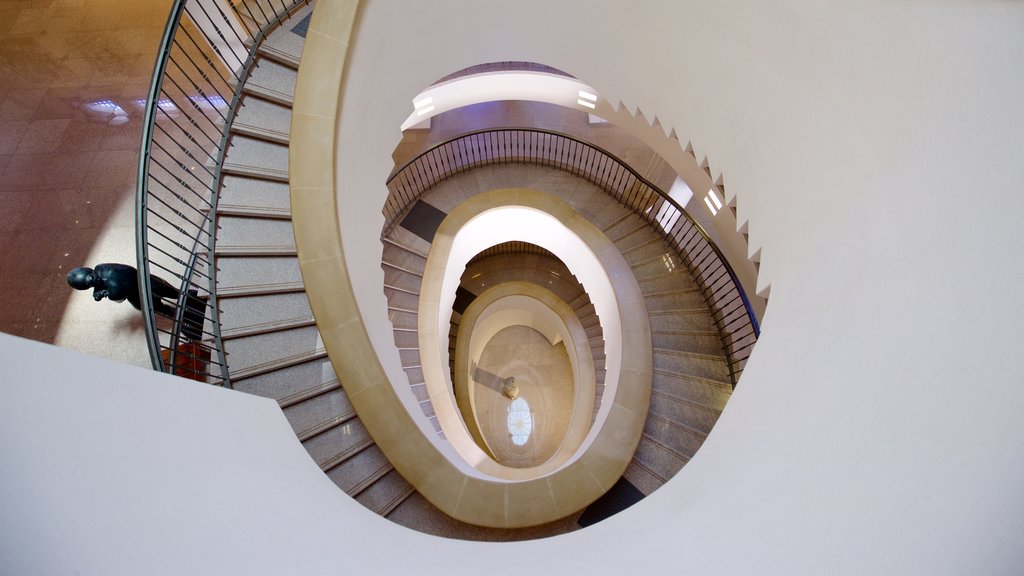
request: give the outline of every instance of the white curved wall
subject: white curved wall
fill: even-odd
[[[763,247],[762,275],[774,285],[763,337],[728,408],[696,458],[669,484],[628,511],[584,531],[530,543],[487,545],[430,538],[377,519],[336,491],[313,467],[273,468],[245,441],[221,433],[220,423],[290,434],[284,422],[265,420],[266,406],[243,409],[229,420],[196,408],[231,395],[140,372],[116,377],[174,392],[134,404],[124,390],[94,387],[54,413],[72,386],[42,372],[57,352],[34,358],[3,340],[0,454],[4,468],[0,571],[14,573],[112,573],[292,572],[438,573],[484,561],[497,572],[529,566],[544,572],[740,574],[1017,573],[1024,560],[1024,463],[1021,459],[1024,367],[1018,338],[1024,310],[1015,297],[1024,276],[1024,235],[1016,219],[1024,212],[1024,77],[1024,9],[1010,2],[860,2],[856,4],[653,2],[643,4],[527,1],[502,6],[440,0],[428,4],[365,1],[352,47],[342,119],[340,187],[363,194],[340,205],[348,246],[377,246],[384,175],[412,94],[449,71],[484,61],[531,60],[563,68],[601,91],[657,116],[725,173],[729,192],[739,195],[740,222],[749,218],[752,250]],[[345,254],[360,273],[359,300],[379,317],[369,328],[377,343],[392,346],[386,326],[378,254]],[[188,473],[229,448],[257,458],[212,469],[210,478]],[[104,421],[135,407],[151,411],[131,420],[134,437]],[[288,462],[302,455],[297,442],[288,450],[267,438]],[[80,439],[74,451],[53,451],[70,439]],[[169,453],[142,449],[158,438]]]
[[[608,98],[655,115],[724,175],[728,193],[738,195],[739,222],[749,221],[751,252],[761,249],[761,282],[773,285],[762,337],[737,392],[701,452],[674,481],[627,513],[596,528],[588,544],[612,535],[653,569],[680,556],[693,572],[812,572],[814,566],[853,572],[955,572],[959,566],[996,573],[1020,560],[1024,515],[1012,513],[1023,505],[1024,469],[1013,455],[1024,438],[1014,407],[1024,405],[1024,377],[1016,335],[1024,310],[1013,298],[1022,278],[1024,235],[1015,220],[1024,210],[1024,108],[1024,9],[1009,2],[824,5],[779,1],[766,3],[525,1],[500,6],[450,0],[424,4],[364,2],[349,57],[341,124],[339,187],[362,195],[339,205],[346,247],[380,231],[376,213],[397,134],[384,131],[406,117],[411,96],[449,72],[487,61],[524,60],[549,64],[573,74]],[[349,263],[368,277],[358,296],[376,342],[390,345],[379,282],[379,254],[345,253]]]
[[[539,246],[551,252],[562,261],[585,289],[601,321],[602,333],[605,341],[607,393],[611,398],[617,388],[622,360],[623,335],[619,307],[608,271],[584,240],[550,214],[525,206],[503,206],[480,213],[460,228],[453,239],[442,285],[438,319],[437,353],[443,366],[448,365],[448,341],[451,313],[443,313],[452,309],[461,277],[469,261],[483,250],[510,241],[523,241]],[[602,404],[601,415],[607,415],[612,406]],[[450,373],[446,371],[447,388],[451,390]]]

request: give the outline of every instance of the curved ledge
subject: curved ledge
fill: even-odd
[[[437,230],[423,274],[419,306],[419,348],[437,353],[420,353],[421,368],[434,411],[447,439],[459,454],[473,467],[493,477],[527,479],[522,469],[508,468],[494,462],[469,435],[460,416],[449,379],[448,360],[448,315],[462,268],[472,255],[491,245],[511,240],[528,241],[549,250],[562,260],[582,280],[600,314],[606,340],[607,370],[602,406],[579,451],[563,464],[570,464],[600,438],[606,417],[618,399],[619,383],[631,392],[650,389],[650,378],[638,379],[624,370],[625,366],[644,367],[650,374],[651,360],[649,318],[634,312],[646,309],[640,289],[628,264],[611,241],[566,202],[549,193],[525,188],[503,188],[476,194],[452,209]],[[629,453],[606,453],[606,457],[620,462],[623,470],[633,455]],[[527,224],[518,220],[515,213],[525,213],[535,215]],[[640,439],[642,421],[638,429],[618,432]],[[472,227],[476,227],[467,235],[484,244],[463,241],[462,236]],[[647,412],[647,403],[641,406],[628,404],[632,410]],[[632,346],[622,346],[628,340]]]
[[[445,513],[461,521],[488,527],[526,527],[561,518],[585,507],[617,481],[626,465],[619,456],[632,453],[638,444],[650,399],[652,353],[649,323],[644,314],[626,314],[639,322],[629,335],[636,348],[635,361],[622,363],[623,384],[608,410],[603,428],[583,455],[569,465],[548,476],[520,483],[469,476],[440,452],[424,435],[402,404],[375,353],[357,305],[342,246],[337,208],[336,169],[338,121],[342,104],[342,85],[345,59],[358,3],[354,0],[318,3],[307,37],[295,92],[289,158],[291,174],[290,190],[297,250],[302,276],[324,345],[352,403],[375,441],[399,472],[426,498]],[[619,303],[627,309],[644,305],[634,280],[635,298],[625,298]]]
[[[590,418],[594,409],[596,381],[593,359],[584,328],[569,305],[548,290],[528,282],[506,282],[485,291],[476,298],[463,315],[456,346],[454,391],[457,405],[469,434],[484,446],[489,446],[477,423],[472,381],[469,377],[470,365],[479,355],[477,348],[481,348],[496,330],[481,338],[476,335],[485,314],[497,304],[511,296],[520,296],[532,299],[555,315],[566,333],[562,339],[566,347],[573,373],[574,394],[573,411],[569,424],[557,450],[546,462],[537,466],[525,468],[511,468],[499,465],[478,469],[502,478],[517,479],[543,476],[555,470],[567,461],[583,443],[590,429]]]

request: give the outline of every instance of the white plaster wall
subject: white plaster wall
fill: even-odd
[[[1024,436],[1015,408],[1024,405],[1024,375],[1016,336],[1024,311],[1013,296],[1022,279],[1023,234],[1015,219],[1024,212],[1024,106],[1024,6],[1003,2],[862,2],[844,5],[797,2],[519,2],[510,4],[446,1],[418,4],[365,1],[349,58],[341,125],[340,189],[359,192],[339,204],[346,247],[356,247],[381,228],[376,216],[399,122],[410,113],[412,95],[442,75],[480,62],[531,59],[572,73],[607,97],[656,116],[726,178],[728,194],[738,196],[738,222],[749,220],[751,254],[762,249],[760,286],[773,285],[762,337],[735,396],[700,454],[667,487],[595,532],[615,532],[631,560],[656,572],[683,556],[693,573],[782,572],[1010,572],[1022,559],[1024,466],[1015,455]],[[353,251],[345,256],[367,283],[357,288],[376,343],[390,344],[379,287],[379,254]],[[617,562],[602,558],[602,572]]]

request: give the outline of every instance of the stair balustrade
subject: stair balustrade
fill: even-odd
[[[219,322],[213,260],[216,218],[223,163],[229,143],[229,129],[239,107],[241,88],[254,69],[256,52],[266,36],[309,0],[234,0],[229,3],[212,0],[174,0],[164,32],[144,110],[142,142],[137,175],[136,216],[136,248],[140,298],[143,305],[143,320],[153,369],[215,384],[230,386]],[[154,310],[151,274],[165,279],[181,288],[174,317],[158,319]]]
[[[389,196],[384,208],[385,235],[399,224],[421,195],[443,180],[478,166],[508,164],[530,164],[552,167],[582,178],[606,191],[620,204],[633,212],[662,234],[667,242],[678,254],[699,286],[721,338],[723,351],[727,355],[731,384],[735,387],[760,333],[759,324],[744,290],[729,262],[704,229],[678,203],[624,162],[600,147],[563,133],[535,128],[508,128],[475,131],[456,136],[433,146],[392,172],[387,181]]]

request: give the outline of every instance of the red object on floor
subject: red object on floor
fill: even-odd
[[[206,383],[209,362],[211,355],[211,350],[203,345],[193,342],[179,343],[175,357],[175,364],[169,372],[181,377]],[[163,348],[161,352],[165,365],[170,365],[171,349]]]

